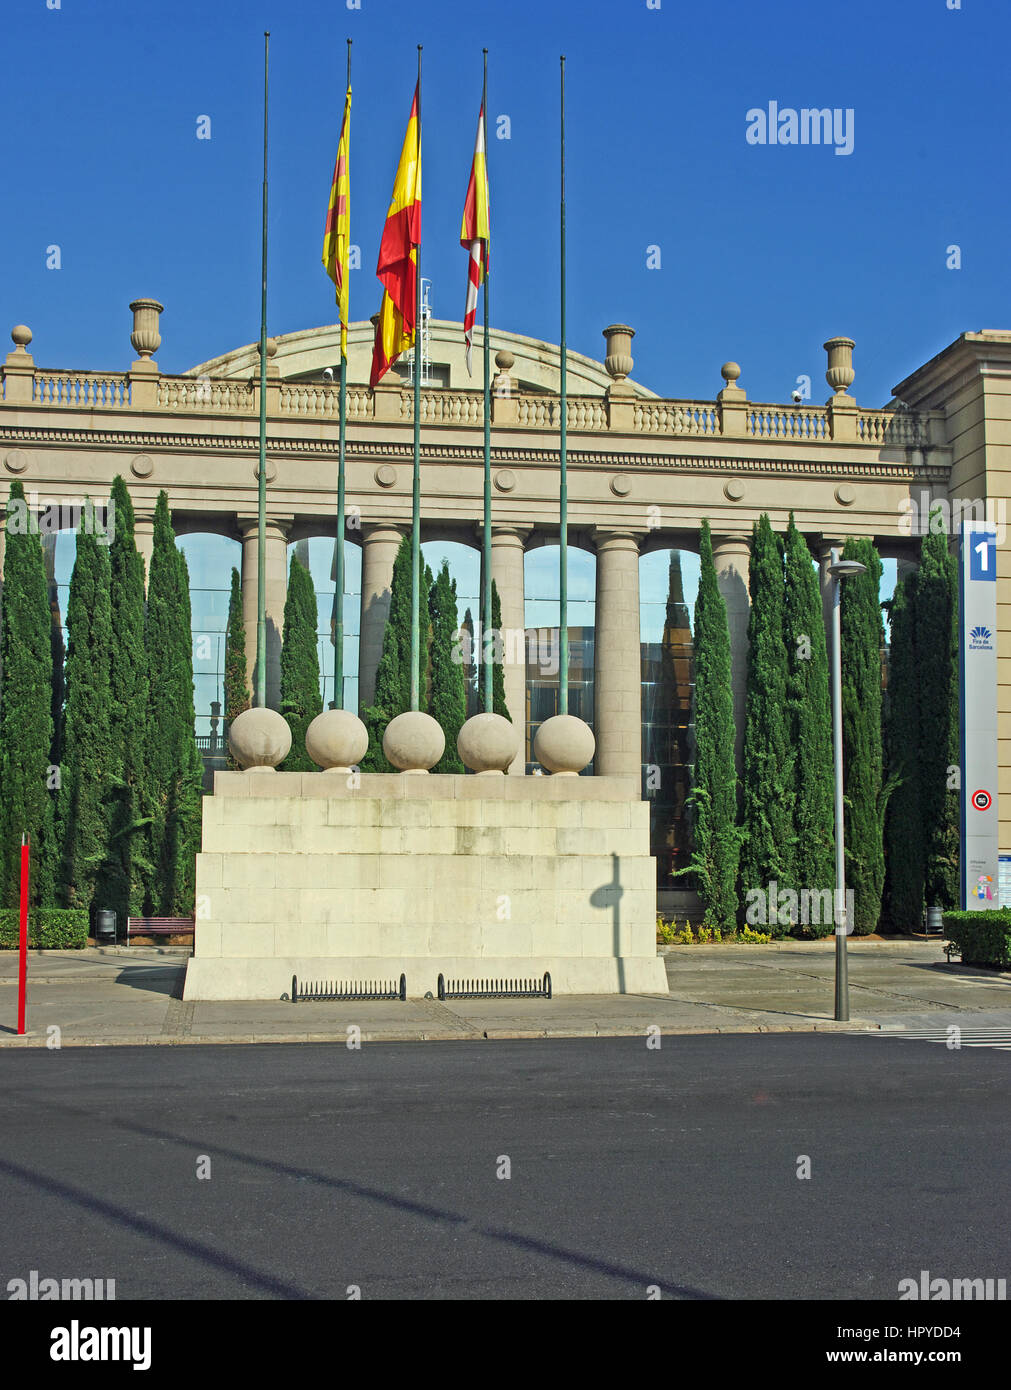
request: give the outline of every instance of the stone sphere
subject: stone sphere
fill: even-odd
[[[287,723],[279,713],[266,707],[255,707],[242,712],[231,722],[228,735],[229,749],[234,759],[247,771],[273,771],[287,756],[291,747],[291,732]]]
[[[585,722],[572,715],[557,715],[548,719],[539,727],[534,740],[534,756],[540,765],[555,775],[576,775],[589,764],[595,752],[595,740],[592,730]]]
[[[308,727],[305,736],[306,749],[311,759],[325,771],[347,772],[360,763],[368,748],[368,732],[363,722],[352,711],[329,709],[315,717]]]
[[[442,757],[445,750],[445,734],[436,720],[426,713],[418,711],[409,711],[396,716],[388,725],[383,738],[383,751],[388,761],[402,773],[427,773]]]
[[[499,775],[506,772],[519,751],[520,737],[518,729],[507,719],[495,713],[483,712],[471,717],[462,725],[457,741],[457,750],[464,765],[479,775]]]

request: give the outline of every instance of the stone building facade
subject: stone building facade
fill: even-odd
[[[966,333],[895,388],[895,399],[882,409],[863,408],[849,391],[854,379],[851,339],[829,339],[827,380],[834,391],[825,405],[749,402],[738,364],[725,362],[714,400],[664,400],[632,380],[631,328],[611,325],[603,363],[568,353],[569,542],[596,556],[596,618],[593,645],[593,718],[597,775],[639,776],[643,759],[638,564],[653,549],[697,551],[701,518],[711,521],[716,564],[730,619],[739,738],[742,731],[748,612],[748,538],[762,511],[784,530],[791,510],[824,572],[832,547],[852,535],[872,537],[884,557],[915,564],[920,538],[909,534],[909,502],[1006,499],[1011,475],[1011,332]],[[161,305],[151,299],[133,303],[135,359],[126,372],[56,371],[35,364],[29,328],[15,326],[0,390],[0,475],[49,501],[105,496],[117,472],[128,480],[136,509],[138,546],[149,555],[157,491],[167,490],[177,533],[213,532],[241,542],[243,598],[251,669],[256,629],[259,369],[257,345],[246,346],[175,376],[162,374],[156,362]],[[281,336],[268,342],[266,599],[268,628],[268,702],[276,702],[289,544],[310,536],[336,536],[339,333],[331,326]],[[524,555],[558,539],[558,347],[518,335],[495,332],[492,438],[493,512],[492,563],[506,629],[524,629]],[[373,328],[365,322],[350,331],[347,442],[347,539],[362,550],[359,697],[366,703],[374,688],[395,553],[410,525],[413,394],[406,369],[391,372],[373,393],[366,386]],[[479,546],[483,488],[482,393],[466,376],[461,325],[434,320],[430,333],[430,372],[421,393],[422,537]],[[998,547],[999,756],[998,781],[1002,854],[1011,848],[1011,549]],[[516,659],[506,664],[506,698],[512,710],[526,709],[527,664]],[[522,753],[510,771],[526,771]]]

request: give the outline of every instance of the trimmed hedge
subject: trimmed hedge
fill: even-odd
[[[953,911],[943,913],[944,928],[953,949],[959,950],[963,963],[1011,968],[1011,909],[1004,908],[984,911]]]
[[[87,946],[89,915],[85,909],[31,908],[28,915],[28,942],[31,949],[77,949]],[[0,909],[0,949],[17,949],[19,945],[19,911],[15,909]]]

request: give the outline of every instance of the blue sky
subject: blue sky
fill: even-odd
[[[665,396],[713,398],[724,359],[738,360],[751,400],[786,401],[799,374],[811,376],[813,400],[826,399],[824,339],[843,332],[855,338],[856,400],[879,406],[902,377],[965,330],[1010,326],[1004,104],[1011,6],[980,1],[852,0],[845,5],[687,4],[672,0],[564,3],[364,0],[355,12],[338,0],[149,0],[133,6],[101,0],[24,1],[6,8],[0,68],[7,94],[0,325],[28,322],[42,366],[124,369],[131,359],[129,300],[149,294],[163,301],[161,369],[174,373],[258,336],[263,28],[271,28],[270,332],[288,332],[333,321],[333,297],[320,263],[321,235],[343,98],[345,37],[354,38],[353,233],[364,262],[352,279],[352,317],[365,318],[379,306],[376,253],[423,42],[423,273],[432,279],[435,316],[461,318],[467,258],[456,242],[479,105],[481,46],[488,45],[493,325],[558,341],[558,53],[566,52],[569,347],[601,358],[603,326],[621,320],[636,328],[634,376]],[[783,106],[852,109],[854,148],[748,145],[746,112]],[[46,247],[59,245],[62,269],[46,270]],[[946,269],[946,247],[961,247],[962,269]],[[510,117],[511,139],[493,138],[499,115]],[[211,116],[211,140],[196,139],[199,116]],[[649,246],[660,247],[660,268],[646,269]]]

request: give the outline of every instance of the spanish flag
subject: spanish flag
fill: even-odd
[[[340,350],[343,360],[347,355],[347,334],[349,315],[349,267],[350,223],[349,168],[351,88],[348,88],[325,226],[322,260],[327,273],[334,282],[340,323]]]
[[[374,388],[399,355],[414,345],[417,265],[417,249],[420,244],[421,216],[421,168],[418,88],[416,88],[380,247],[376,274],[385,287],[375,339],[370,385]]]
[[[486,157],[484,137],[484,108],[482,103],[480,114],[473,162],[466,196],[461,229],[460,245],[470,253],[468,282],[464,324],[468,373],[471,374],[472,341],[479,287],[487,276],[489,263],[490,220]]]

